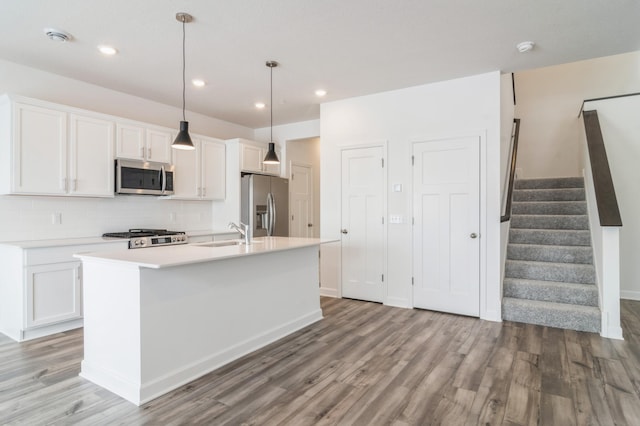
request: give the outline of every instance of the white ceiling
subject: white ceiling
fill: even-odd
[[[194,22],[186,25],[187,81],[199,76],[209,83],[204,89],[187,86],[187,109],[253,128],[269,126],[269,108],[261,111],[254,108],[255,101],[269,102],[269,72],[265,60],[276,60],[282,65],[274,70],[274,125],[319,118],[319,103],[498,70],[509,72],[640,50],[640,2],[636,0],[213,0],[0,0],[0,58],[175,106],[181,107],[181,56],[182,26],[175,18],[176,11],[193,14]],[[54,43],[43,35],[45,26],[63,30],[74,36],[70,43]],[[113,44],[120,53],[108,59],[97,52],[97,44]],[[514,45],[525,40],[536,41],[536,48],[528,54],[519,54]],[[322,101],[313,94],[318,87],[329,92]]]

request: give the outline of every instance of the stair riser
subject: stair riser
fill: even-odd
[[[515,181],[514,188],[521,189],[531,189],[554,188],[584,188],[584,182],[583,178],[577,177],[570,177],[568,178],[556,178],[534,179],[519,179]]]
[[[510,321],[520,322],[580,331],[600,333],[600,317],[598,313],[591,313],[559,312],[555,310],[532,308],[534,307],[512,307],[507,303],[503,303],[503,319]]]
[[[595,273],[594,268],[590,265],[558,264],[553,264],[541,262],[537,263],[525,263],[507,260],[505,268],[505,277],[547,281],[552,281],[574,283],[591,284],[595,284]]]
[[[570,231],[534,230],[510,229],[509,243],[528,244],[558,245],[589,246],[591,243],[589,231],[580,230]]]
[[[587,206],[585,201],[577,201],[537,202],[530,201],[528,202],[514,202],[512,205],[512,214],[515,215],[519,214],[554,215],[560,215],[564,214],[571,215],[576,215],[587,214]]]
[[[514,190],[513,195],[513,201],[585,201],[585,196],[584,189],[552,189],[530,190]]]
[[[544,246],[525,244],[521,245],[509,244],[507,248],[507,259],[514,260],[536,261],[545,262],[584,264],[593,264],[593,259],[591,247],[585,247],[577,246],[573,247],[559,246]]]
[[[573,216],[567,215],[563,216],[537,215],[513,215],[511,219],[511,228],[530,229],[558,229],[581,230],[587,230],[589,226],[587,215],[577,215]]]
[[[598,307],[598,293],[597,288],[593,285],[584,285],[572,284],[563,286],[553,283],[546,284],[534,283],[513,283],[507,279],[504,283],[504,296],[513,298],[544,301],[559,303],[575,304],[580,305]]]

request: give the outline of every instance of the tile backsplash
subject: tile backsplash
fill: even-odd
[[[0,196],[0,242],[12,241],[87,237],[98,236],[106,232],[122,231],[131,228],[159,228],[186,231],[208,229],[212,228],[212,203],[205,201],[186,201],[162,199],[156,197],[131,195],[106,199],[90,198],[54,197]]]

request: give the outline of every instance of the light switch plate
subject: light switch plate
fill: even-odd
[[[402,192],[402,184],[393,184],[393,192]]]

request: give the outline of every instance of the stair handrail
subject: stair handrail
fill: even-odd
[[[591,111],[582,111],[588,149],[589,159],[591,166],[597,209],[601,226],[622,226],[621,218],[618,204],[605,147],[597,112],[595,109]]]
[[[514,186],[516,165],[517,161],[517,155],[520,124],[520,118],[514,118],[514,129],[511,136],[511,139],[513,143],[513,147],[511,151],[511,157],[509,177],[507,188],[507,195],[505,213],[501,215],[500,222],[506,222],[510,220],[512,203],[512,197]]]
[[[580,116],[583,112],[585,103],[590,102],[605,100],[620,98],[640,95],[640,92],[634,92],[636,93],[632,93],[617,95],[588,99],[583,100],[578,115],[578,119]]]

